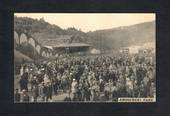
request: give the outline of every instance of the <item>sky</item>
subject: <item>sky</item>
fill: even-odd
[[[76,29],[80,29],[85,32],[98,30],[105,29],[109,29],[122,26],[127,26],[140,23],[152,21],[156,20],[155,17],[156,17],[155,13],[16,13],[13,15],[15,15],[19,17],[28,17],[36,19],[39,19],[43,17],[45,21],[51,24],[55,24],[64,29],[66,29],[69,27],[75,27]]]

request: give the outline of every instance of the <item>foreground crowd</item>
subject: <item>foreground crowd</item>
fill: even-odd
[[[20,70],[20,78],[19,82],[20,88],[17,88],[15,94],[15,102],[42,102],[53,101],[54,97],[61,94],[66,93],[66,97],[62,99],[65,101],[116,101],[120,97],[135,97],[139,98],[144,97],[151,98],[155,97],[156,87],[155,83],[156,79],[155,70],[155,61],[153,54],[148,54],[142,55],[138,54],[134,55],[122,55],[121,54],[114,56],[103,56],[85,57],[79,58],[81,57],[70,57],[58,58],[54,61],[44,61],[40,63],[36,63],[22,64]]]

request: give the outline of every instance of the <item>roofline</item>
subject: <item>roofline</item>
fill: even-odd
[[[81,43],[72,43],[70,44],[66,44],[52,45],[51,47],[55,48],[68,47],[90,47],[92,45]],[[49,45],[48,44],[48,46],[49,46]]]

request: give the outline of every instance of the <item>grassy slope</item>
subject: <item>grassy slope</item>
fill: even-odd
[[[14,49],[14,62],[19,63],[20,63],[24,60],[23,59],[26,61],[34,61],[29,57]]]

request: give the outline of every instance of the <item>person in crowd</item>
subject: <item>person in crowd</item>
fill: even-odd
[[[84,101],[90,101],[90,95],[91,97],[90,89],[90,85],[87,80],[85,80],[84,87]]]
[[[14,101],[16,102],[20,102],[21,98],[21,96],[19,92],[18,88],[17,88],[14,95]]]
[[[27,72],[25,73],[21,76],[20,82],[19,80],[20,88],[21,91],[25,89],[26,90],[28,91],[28,73]]]
[[[64,99],[64,101],[72,101],[70,96],[70,92],[69,91],[68,96],[67,95]]]
[[[23,64],[22,66],[21,64],[20,71],[20,76],[22,76],[24,72]]]
[[[47,73],[45,73],[44,76],[43,81],[45,85],[48,85],[46,84],[50,82],[50,81],[49,77]]]
[[[116,101],[119,96],[118,97],[117,91],[117,87],[115,83],[113,83],[113,87],[111,89],[112,94],[111,92],[112,96],[111,100],[113,101]]]
[[[58,79],[57,78],[53,78],[51,82],[52,84],[53,91],[54,95],[57,95],[58,93],[58,85],[59,87]]]
[[[37,102],[37,99],[39,95],[38,90],[38,84],[35,84],[32,89],[32,92],[33,102]]]
[[[72,98],[73,100],[77,99],[77,96],[78,84],[76,80],[77,79],[73,79],[73,81],[71,85]]]
[[[151,98],[156,97],[156,93],[155,84],[152,82],[151,81],[151,85],[149,89],[150,89],[149,92],[149,97],[153,97]]]
[[[22,102],[29,102],[30,101],[30,97],[29,96],[27,90],[23,89],[22,91],[23,95],[22,98]]]
[[[40,82],[38,89],[39,87],[39,95],[42,102],[44,102],[45,101],[46,89],[44,82],[42,82],[41,84]]]
[[[45,93],[46,97],[45,95],[46,100],[44,101],[48,102],[49,98],[51,102],[52,100],[52,86],[50,82],[47,82],[46,87],[45,85],[46,91]]]
[[[109,83],[105,83],[104,88],[104,93],[106,101],[108,101],[110,96],[110,90]]]
[[[31,92],[33,88],[33,87],[37,85],[38,85],[37,79],[36,75],[33,76],[29,78],[31,78],[30,80],[31,88]]]

